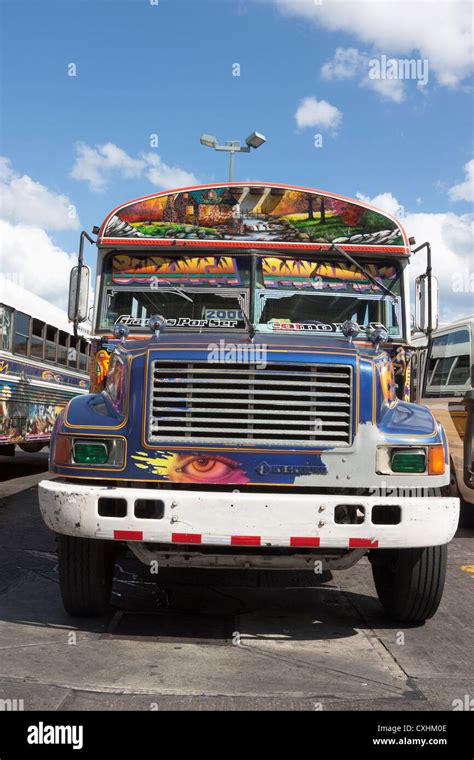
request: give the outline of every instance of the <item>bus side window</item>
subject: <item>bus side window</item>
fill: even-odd
[[[456,358],[456,362],[451,371],[448,381],[448,386],[466,386],[466,390],[467,390],[470,378],[471,363],[469,354],[464,354]]]
[[[68,366],[71,368],[77,369],[78,363],[78,345],[79,339],[71,335],[69,340],[68,359]]]
[[[84,372],[88,371],[89,361],[89,346],[87,342],[82,338],[80,339],[79,360],[79,369]]]
[[[26,356],[28,352],[30,333],[30,317],[25,313],[17,311],[15,314],[14,327],[13,353]]]
[[[43,359],[44,351],[45,323],[33,318],[31,341],[30,350],[30,355],[35,358]]]
[[[427,394],[433,396],[448,395],[467,387],[470,375],[470,335],[468,330],[462,329],[433,338],[428,368]]]
[[[56,358],[57,336],[58,330],[50,325],[47,325],[46,330],[45,357],[45,359],[52,362],[56,362]]]
[[[0,349],[7,351],[10,351],[12,332],[12,326],[13,310],[9,307],[0,304]]]
[[[59,330],[58,339],[58,347],[57,360],[58,364],[65,366],[67,365],[68,351],[68,333]]]

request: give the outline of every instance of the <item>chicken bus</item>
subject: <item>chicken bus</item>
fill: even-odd
[[[89,342],[85,334],[74,336],[66,313],[4,276],[0,276],[0,455],[14,456],[16,446],[29,453],[36,453],[49,444],[55,419],[70,399],[79,394],[85,394],[89,386]]]
[[[435,614],[443,592],[448,545],[457,527],[460,499],[442,492],[450,480],[446,432],[428,408],[410,401],[410,313],[408,267],[412,255],[427,256],[427,266],[416,287],[416,323],[428,336],[436,325],[438,299],[429,243],[416,247],[396,218],[367,204],[332,193],[281,184],[233,182],[171,190],[120,204],[91,235],[82,232],[78,263],[71,273],[69,315],[77,325],[86,317],[90,272],[82,258],[85,239],[97,246],[90,393],[71,400],[55,421],[49,465],[56,478],[39,484],[40,509],[47,526],[58,535],[60,588],[65,609],[74,616],[101,614],[109,605],[116,554],[128,550],[143,563],[169,567],[309,569],[316,571],[350,568],[365,556],[369,561],[380,601],[390,619],[421,622]]]

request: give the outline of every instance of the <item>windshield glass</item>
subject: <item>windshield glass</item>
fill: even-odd
[[[264,254],[246,251],[241,254],[195,255],[167,254],[163,255],[113,254],[106,259],[102,287],[100,329],[110,329],[117,323],[126,324],[133,332],[144,331],[151,315],[160,314],[166,318],[168,327],[185,330],[192,328],[201,330],[221,328],[246,329],[248,325],[245,316],[251,317],[261,332],[272,332],[282,330],[339,333],[344,320],[356,320],[361,328],[369,331],[381,323],[393,337],[401,336],[401,267],[390,261],[367,261],[361,258],[360,262],[370,275],[391,290],[395,297],[388,296],[359,269],[342,258],[323,258],[324,254],[316,253],[314,260],[274,253]],[[255,277],[252,287],[250,281],[254,269]]]
[[[183,255],[145,256],[123,254],[109,257],[105,270],[102,304],[101,328],[110,328],[121,322],[134,331],[145,328],[151,315],[160,314],[166,318],[168,327],[187,329],[192,328],[246,328],[241,308],[248,310],[249,278],[249,260],[247,256],[212,255],[208,256]]]
[[[401,270],[394,263],[382,262],[359,262],[370,275],[394,293],[395,298],[388,296],[359,269],[343,259],[312,260],[273,255],[262,257],[257,284],[256,321],[261,329],[268,331],[286,330],[295,331],[340,332],[344,320],[355,320],[366,332],[382,324],[391,336],[399,336],[401,332],[401,306],[400,302],[401,286]]]

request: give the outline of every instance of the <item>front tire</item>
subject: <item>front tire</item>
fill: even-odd
[[[379,600],[388,616],[394,621],[415,623],[423,622],[434,615],[440,603],[444,587],[447,563],[447,545],[433,547],[385,550],[375,550],[370,553],[373,576]]]
[[[29,443],[18,444],[20,449],[26,453],[33,453],[31,454],[37,453],[43,449],[46,444],[39,442],[27,442]]]
[[[115,563],[115,546],[112,541],[108,541],[68,536],[60,534],[58,538],[58,556],[60,589],[64,608],[72,616],[86,617],[100,615],[106,611],[110,601]]]

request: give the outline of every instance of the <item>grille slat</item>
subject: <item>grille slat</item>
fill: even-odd
[[[190,443],[217,444],[246,444],[279,443],[285,445],[313,446],[318,444],[344,446],[351,445],[352,391],[352,367],[344,365],[304,365],[270,364],[262,368],[255,365],[211,365],[202,363],[153,361],[149,405],[148,439],[153,443],[184,441]]]
[[[193,385],[216,385],[220,386],[227,385],[243,385],[248,386],[249,382],[248,379],[220,378],[207,377],[193,377]],[[350,389],[349,383],[333,383],[319,382],[314,384],[314,387],[335,388],[333,387]],[[277,380],[279,386],[300,387],[308,387],[308,382],[292,381],[280,380]],[[155,372],[155,382],[160,384],[169,383],[177,384],[173,378],[159,377],[157,380]],[[266,386],[269,381],[269,377],[261,380],[254,380],[252,384],[255,386]]]
[[[309,417],[349,417],[349,413],[343,412],[313,411],[307,411],[283,410],[277,409],[279,415],[288,415],[292,417],[298,416]],[[152,409],[156,412],[165,412],[188,411],[194,408],[195,412],[202,413],[207,412],[217,414],[219,411],[228,412],[227,408],[221,410],[217,407],[204,407],[196,406],[187,408],[166,406],[158,406],[154,404]],[[259,408],[254,410],[254,414],[272,414],[277,410],[273,409],[265,409]]]

